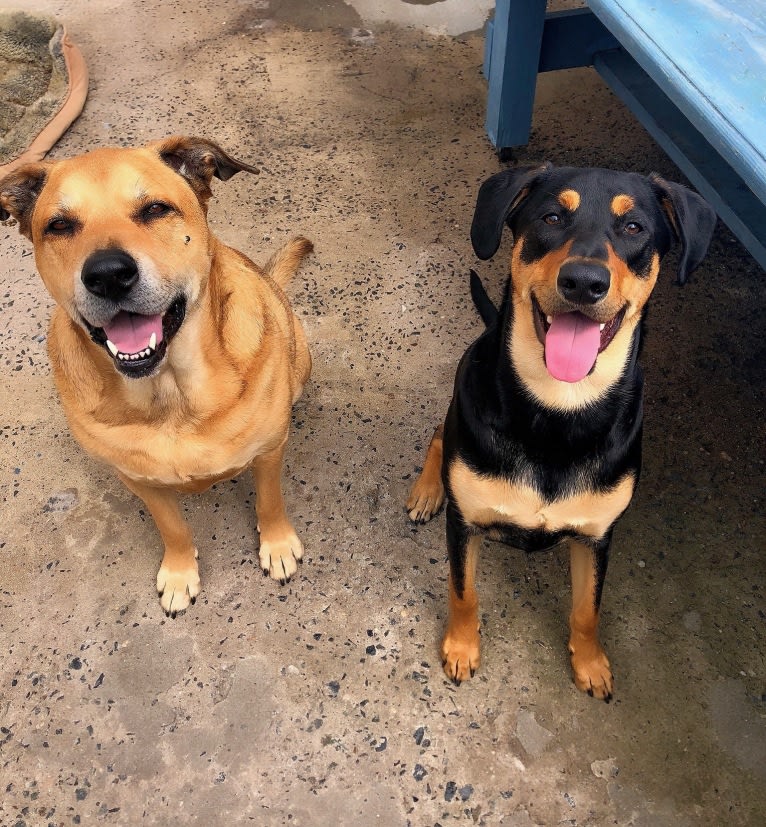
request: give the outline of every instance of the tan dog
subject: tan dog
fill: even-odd
[[[33,242],[37,268],[57,305],[51,322],[48,347],[57,386],[73,433],[87,451],[113,466],[126,486],[146,503],[166,547],[156,582],[164,611],[173,616],[193,602],[200,590],[196,547],[179,508],[176,493],[198,492],[251,466],[254,474],[261,568],[282,583],[291,577],[303,555],[303,547],[286,515],[281,490],[281,467],[293,406],[310,374],[311,360],[304,334],[281,289],[313,247],[305,238],[296,238],[275,254],[263,269],[210,234],[206,218],[212,176],[226,180],[239,171],[259,171],[226,155],[215,143],[196,138],[174,137],[137,149],[104,148],[64,161],[24,165],[0,181],[0,219],[16,218],[21,232]]]

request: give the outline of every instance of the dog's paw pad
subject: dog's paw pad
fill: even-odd
[[[586,658],[570,650],[574,681],[577,688],[591,696],[608,702],[613,698],[614,680],[610,667],[609,661],[603,650],[599,647]]]
[[[168,616],[175,617],[177,613],[185,610],[194,603],[201,590],[201,583],[196,562],[193,567],[189,567],[182,569],[171,569],[162,564],[157,576],[157,588],[162,608]]]
[[[296,534],[292,533],[286,537],[278,540],[261,538],[259,553],[259,560],[263,572],[283,584],[287,583],[296,572],[298,567],[298,563],[302,561],[304,551],[301,543]]]
[[[442,645],[442,662],[445,673],[450,680],[457,685],[473,676],[480,665],[480,638],[478,632],[468,638],[458,638],[452,637],[448,634]]]
[[[440,486],[430,486],[422,485],[419,479],[414,485],[406,504],[409,519],[414,522],[421,523],[427,522],[437,514],[444,501],[444,489]]]

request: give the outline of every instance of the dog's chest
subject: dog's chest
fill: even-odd
[[[234,477],[249,466],[255,457],[272,449],[275,440],[271,435],[252,430],[248,433],[223,426],[218,432],[201,430],[196,428],[158,428],[153,434],[141,433],[134,445],[123,445],[121,449],[117,445],[103,446],[101,453],[108,454],[105,458],[127,477],[153,485],[166,486],[180,491],[191,492],[204,491],[216,482]]]
[[[131,479],[191,492],[204,490],[216,481],[231,478],[250,465],[254,457],[277,447],[286,435],[289,411],[289,399],[284,391],[269,396],[251,392],[240,396],[232,390],[230,399],[221,387],[216,394],[209,385],[201,393],[204,398],[197,399],[181,390],[168,378],[141,385],[130,385],[130,407],[123,410],[124,422],[119,428],[105,426],[104,417],[96,416],[79,436],[84,444]]]
[[[459,459],[450,466],[449,474],[451,494],[466,522],[481,527],[512,525],[529,531],[564,532],[570,531],[587,536],[601,537],[627,507],[632,497],[635,480],[633,474],[626,474],[617,484],[607,491],[582,490],[551,501],[546,500],[532,485],[478,474]]]

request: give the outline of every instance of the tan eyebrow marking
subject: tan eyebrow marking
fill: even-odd
[[[580,194],[576,191],[571,189],[567,189],[558,194],[558,202],[566,209],[573,212],[578,209],[581,199]]]
[[[614,214],[618,216],[624,215],[634,208],[635,202],[632,196],[625,194],[618,194],[611,200],[611,209]]]

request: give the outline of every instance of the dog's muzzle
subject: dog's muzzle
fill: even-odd
[[[626,312],[625,306],[605,322],[600,322],[576,309],[566,310],[552,314],[545,314],[533,296],[533,317],[536,334],[544,349],[544,359],[549,373],[554,379],[571,383],[579,382],[591,373],[595,367],[597,358],[609,345],[620,328]]]
[[[109,352],[118,371],[129,378],[143,378],[154,373],[166,355],[168,343],[180,327],[185,317],[186,300],[183,295],[177,297],[165,308],[158,312],[142,313],[135,312],[140,275],[140,269],[135,259],[123,250],[98,250],[88,257],[81,270],[81,281],[87,292],[98,299],[114,305],[116,311],[113,317],[100,328],[85,320],[91,339]]]
[[[544,312],[533,296],[533,318],[538,339],[543,344],[546,367],[553,378],[570,383],[579,382],[591,373],[595,366],[598,355],[609,345],[620,326],[624,313],[624,308],[616,315],[604,321],[598,321],[599,305],[609,294],[611,279],[610,271],[605,265],[593,260],[566,261],[561,267],[557,277],[558,308],[548,313]]]

